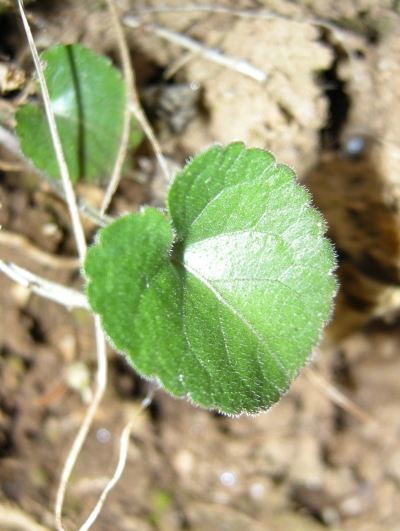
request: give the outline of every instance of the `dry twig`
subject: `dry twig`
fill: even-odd
[[[13,263],[7,262],[0,260],[0,271],[10,277],[11,279],[29,289],[33,292],[47,299],[51,300],[69,308],[77,307],[89,309],[88,301],[85,295],[80,292],[40,277],[20,267]]]
[[[26,169],[26,165],[24,163],[16,162],[4,161],[6,160],[0,160],[0,170],[5,172],[14,171],[23,171]]]
[[[19,250],[24,253],[30,258],[40,264],[55,269],[66,269],[77,270],[80,266],[80,262],[78,258],[62,257],[45,252],[37,247],[27,238],[19,234],[13,233],[2,229],[0,232],[0,245],[4,245]]]
[[[111,177],[99,212],[103,215],[107,209],[118,185],[121,175],[122,168],[127,152],[129,140],[131,119],[131,105],[133,98],[132,92],[133,92],[134,81],[132,69],[130,63],[129,51],[119,21],[115,5],[113,0],[107,0],[107,2],[115,32],[116,32],[124,75],[126,96],[126,103],[124,113],[124,120],[123,129],[118,152]]]
[[[224,54],[218,50],[206,47],[198,41],[185,35],[175,32],[154,24],[148,24],[142,25],[140,19],[130,15],[124,17],[123,22],[128,26],[134,28],[142,27],[169,41],[179,45],[192,52],[218,64],[248,76],[260,82],[266,81],[267,77],[267,73],[260,69],[254,66],[246,60],[233,58]]]
[[[316,387],[335,404],[360,421],[367,424],[377,424],[377,421],[372,416],[357,405],[336,388],[332,385],[315,370],[309,366],[304,369],[303,372],[312,384]]]
[[[24,12],[22,0],[18,0],[21,16],[37,74],[43,97],[43,102],[54,148],[63,184],[68,207],[79,256],[82,262],[86,252],[86,241],[82,225],[80,221],[78,208],[74,191],[71,182],[61,143],[59,137],[49,95],[40,60],[27,19]]]
[[[134,72],[131,65],[129,52],[125,37],[116,11],[115,5],[113,0],[107,0],[113,23],[117,35],[126,86],[126,93],[127,107],[125,111],[125,118],[123,135],[120,142],[120,147],[116,162],[101,208],[101,216],[105,212],[118,185],[122,165],[126,154],[129,138],[130,116],[132,112],[140,124],[145,134],[152,146],[156,157],[167,180],[170,178],[168,168],[158,142],[143,110],[136,90]]]
[[[97,362],[96,389],[91,403],[76,437],[71,448],[63,468],[56,499],[55,510],[56,526],[59,531],[65,531],[62,522],[62,511],[66,488],[75,463],[84,443],[105,390],[107,381],[107,366],[106,345],[100,323],[100,318],[97,314],[95,317],[95,327]]]
[[[45,80],[42,67],[22,4],[22,0],[18,0],[21,16],[28,40],[42,92],[45,110],[64,188],[66,199],[70,214],[79,256],[82,263],[86,253],[86,241],[82,225],[79,216],[79,212],[76,199],[65,160]],[[96,353],[98,366],[95,392],[93,398],[64,465],[57,493],[55,508],[56,525],[59,531],[63,531],[62,518],[62,510],[65,493],[69,478],[93,420],[94,416],[105,390],[107,379],[107,363],[105,339],[102,331],[99,317],[95,316]]]
[[[85,523],[80,529],[80,531],[86,531],[90,528],[97,518],[108,494],[114,487],[120,478],[124,470],[128,451],[129,439],[132,427],[139,417],[151,403],[155,390],[151,388],[145,399],[141,403],[139,411],[135,417],[124,427],[120,439],[120,446],[118,463],[114,474],[105,487],[95,508]]]

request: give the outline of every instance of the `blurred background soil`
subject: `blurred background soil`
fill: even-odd
[[[294,167],[328,221],[329,235],[337,246],[340,284],[334,318],[311,362],[312,374],[306,369],[278,405],[265,415],[233,419],[202,410],[158,391],[150,408],[133,427],[126,469],[92,529],[127,531],[258,531],[315,530],[400,531],[400,332],[399,327],[400,233],[400,4],[394,0],[345,0],[321,2],[310,0],[221,0],[212,5],[169,0],[170,10],[141,12],[142,27],[126,29],[140,96],[172,168],[215,142],[238,140],[273,151],[278,161]],[[86,409],[95,370],[95,350],[92,318],[84,311],[71,311],[34,295],[0,275],[0,531],[54,529],[52,509],[63,463]],[[0,220],[3,230],[26,239],[0,242],[0,256],[45,277],[79,289],[81,284],[66,207],[31,171],[21,171],[8,149],[0,147]],[[65,509],[66,529],[76,529],[90,511],[116,464],[120,433],[125,423],[135,415],[149,388],[116,353],[109,351],[109,386],[68,487]],[[79,42],[119,62],[115,36],[103,1],[36,1],[27,6],[38,47],[42,50],[58,42]],[[33,68],[18,15],[8,0],[0,0],[0,124],[12,130],[16,105],[27,96]],[[162,206],[166,185],[146,143],[138,150],[113,202],[110,214],[137,210],[142,203]],[[233,58],[244,60],[267,74],[264,83],[186,51],[156,35],[155,26],[191,37]],[[167,5],[159,0],[120,1],[118,6],[129,14]],[[366,413],[346,411],[330,395],[329,383]],[[26,242],[60,259],[56,264],[38,264]],[[95,205],[101,201],[101,186],[79,185],[79,192]],[[315,386],[315,371],[326,380],[322,387]],[[96,227],[85,223],[89,240]],[[183,10],[197,4],[203,10]]]

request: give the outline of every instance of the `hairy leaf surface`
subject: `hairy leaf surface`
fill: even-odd
[[[324,323],[329,319],[336,283],[332,272],[336,264],[332,246],[324,236],[325,224],[319,213],[311,207],[309,193],[295,182],[294,173],[287,167],[276,163],[271,154],[257,149],[246,150],[242,143],[233,143],[225,148],[213,147],[197,157],[174,179],[167,197],[168,217],[153,208],[145,208],[141,213],[124,216],[100,231],[96,245],[89,250],[85,264],[85,274],[88,278],[87,293],[93,311],[100,314],[104,329],[116,349],[125,353],[131,363],[141,375],[158,380],[162,387],[175,396],[188,396],[194,403],[230,414],[255,413],[267,409],[284,394],[317,343]]]

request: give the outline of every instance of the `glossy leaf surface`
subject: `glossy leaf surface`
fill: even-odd
[[[257,149],[245,150],[242,143],[233,143],[225,148],[213,147],[197,157],[173,180],[167,199],[169,219],[160,212],[151,208],[118,219],[99,233],[96,245],[89,250],[85,264],[88,298],[93,311],[100,314],[104,330],[117,350],[122,351],[141,375],[158,380],[162,387],[175,396],[188,396],[194,403],[230,414],[255,413],[267,409],[284,394],[318,342],[323,325],[330,316],[336,284],[333,274],[335,260],[331,244],[324,236],[325,224],[319,213],[311,207],[309,193],[295,182],[294,173],[285,166],[277,164],[271,154]]]

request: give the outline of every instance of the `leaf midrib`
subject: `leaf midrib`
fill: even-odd
[[[219,301],[223,304],[234,314],[241,319],[241,320],[248,328],[257,338],[261,344],[264,344],[269,353],[274,359],[281,368],[284,374],[288,379],[290,383],[290,376],[286,369],[282,363],[273,351],[269,346],[264,338],[251,324],[245,317],[232,306],[226,300],[210,282],[197,272],[186,264],[184,264],[176,259],[174,261],[199,280],[214,294]],[[270,382],[281,395],[284,391],[278,388],[275,384],[266,378],[266,380]],[[260,371],[262,368],[260,365]]]

